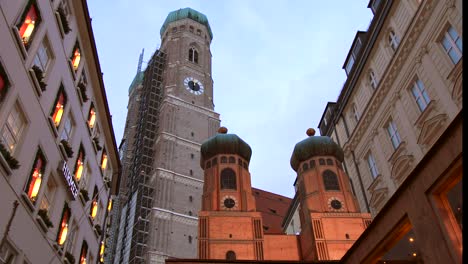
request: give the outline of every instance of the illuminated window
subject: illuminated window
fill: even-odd
[[[74,172],[75,178],[78,182],[81,180],[85,167],[85,163],[84,165],[85,159],[85,154],[83,148],[83,146],[81,145],[78,153],[77,160],[76,160]]]
[[[66,240],[68,234],[69,228],[69,222],[71,215],[71,211],[66,202],[63,209],[63,210],[57,235],[56,241],[58,245],[63,246]]]
[[[19,35],[26,49],[28,49],[32,40],[34,36],[37,31],[37,29],[41,22],[41,17],[35,0],[30,0],[27,5],[21,17],[19,22],[16,26],[17,30],[18,28]]]
[[[398,47],[400,42],[398,37],[392,29],[389,33],[388,38],[388,42],[393,51],[396,51]]]
[[[81,51],[78,43],[77,41],[73,49],[72,54],[70,58],[72,67],[75,72],[76,72],[79,66],[81,59]]]
[[[388,135],[392,143],[393,148],[396,149],[397,149],[401,142],[401,139],[395,123],[391,120],[390,120],[387,125],[387,129]]]
[[[88,246],[86,241],[83,241],[80,253],[79,264],[86,264],[87,262],[87,260]]]
[[[107,208],[107,209],[109,213],[112,209],[113,201],[110,197]]]
[[[45,158],[40,148],[36,154],[36,156],[30,174],[26,187],[25,192],[30,200],[34,203],[36,202],[39,191],[42,184],[42,178],[45,170],[46,164]]]
[[[367,157],[367,161],[370,173],[373,178],[376,178],[379,174],[374,157],[373,156],[370,152]]]
[[[42,71],[45,74],[52,58],[52,55],[50,45],[48,39],[45,37],[43,41],[41,43],[34,58],[34,65],[38,66]]]
[[[55,181],[53,177],[53,175],[49,175],[45,188],[44,194],[41,201],[40,209],[44,209],[48,211],[50,215],[51,214],[57,187],[57,183]]]
[[[325,170],[322,175],[323,179],[324,186],[326,191],[331,191],[329,190],[335,191],[339,191],[340,189],[337,175],[333,172],[330,170]]]
[[[66,247],[66,251],[71,252],[72,252],[75,245],[78,231],[77,224],[75,220],[74,219],[71,225],[69,225],[67,239],[68,241]]]
[[[56,128],[58,128],[62,119],[65,107],[66,107],[67,101],[67,97],[64,91],[64,89],[62,85],[59,90],[58,94],[54,103],[54,105],[50,115],[53,122]]]
[[[228,168],[227,168],[221,171],[221,189],[236,189],[236,177],[235,173],[232,169]]]
[[[98,190],[96,186],[95,185],[93,193],[91,206],[90,209],[90,215],[93,220],[97,217],[99,211],[98,194]]]
[[[417,263],[423,263],[418,245],[418,239],[416,238],[411,226],[406,226],[389,236],[394,236],[389,245],[383,247],[389,251],[384,252],[378,260],[380,260],[378,263]]]
[[[94,107],[92,103],[91,105],[88,116],[88,125],[90,129],[93,129],[95,127],[96,123],[96,112]]]
[[[104,257],[105,245],[104,241],[101,241],[100,249],[99,254],[101,264],[102,263],[104,262]]]
[[[460,60],[462,56],[462,39],[456,31],[452,26],[450,26],[445,33],[441,43],[445,51],[448,55],[454,64],[457,64]]]
[[[2,64],[0,62],[0,102],[2,102],[5,97],[9,87],[10,87],[9,79],[8,78]]]
[[[195,63],[199,64],[198,63],[198,51],[194,48],[193,47],[189,49],[189,61]]]
[[[421,80],[418,79],[413,86],[411,90],[412,93],[417,104],[419,109],[421,112],[425,110],[430,101],[430,99]]]
[[[3,127],[1,132],[2,140],[8,147],[10,153],[13,153],[16,147],[20,140],[23,131],[26,125],[26,119],[20,106],[17,101],[13,107],[7,118],[7,119]]]

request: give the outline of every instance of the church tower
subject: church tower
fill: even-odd
[[[300,242],[302,255],[302,259],[314,261],[321,260],[339,260],[352,245],[370,223],[371,218],[369,213],[360,213],[357,201],[352,191],[349,179],[342,167],[343,157],[343,150],[327,136],[314,136],[315,132],[312,128],[307,131],[308,138],[296,144],[291,159],[291,166],[297,173],[297,189],[300,206],[299,211],[301,226]]]
[[[227,134],[227,128],[221,127],[218,134],[204,142],[201,148],[201,155],[200,164],[204,171],[204,183],[202,203],[202,209],[199,214],[198,249],[198,259],[224,259],[233,260],[237,259],[250,260],[264,260],[263,244],[264,240],[261,213],[256,211],[255,199],[252,194],[251,178],[248,168],[252,151],[249,145],[235,134]]]

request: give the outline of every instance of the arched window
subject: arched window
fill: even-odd
[[[337,175],[333,172],[330,170],[325,170],[323,173],[323,181],[325,189],[325,190],[330,191],[328,190],[339,191],[340,189]]]
[[[393,51],[396,51],[399,45],[399,39],[398,37],[393,30],[390,30],[388,38],[389,44]]]
[[[222,156],[220,162],[223,163],[227,163],[227,157],[226,156]]]
[[[230,252],[229,250],[226,254],[226,260],[236,260],[236,254],[235,252],[230,250]]]
[[[235,163],[235,158],[231,156],[230,158],[229,156],[229,163]]]
[[[198,63],[198,51],[194,48],[193,47],[189,49],[189,61],[195,63],[199,64]]]
[[[225,168],[221,173],[221,189],[236,189],[236,176],[235,172],[231,169],[229,168]]]
[[[303,168],[303,172],[304,171],[308,170],[309,166],[308,168],[308,163],[303,163],[302,168]]]

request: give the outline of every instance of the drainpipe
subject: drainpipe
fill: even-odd
[[[370,213],[370,210],[367,197],[362,180],[362,179],[359,168],[357,165],[356,159],[355,157],[354,150],[351,150],[354,166],[355,166],[358,178],[361,191],[364,197],[367,213]],[[346,121],[342,113],[341,115],[340,115],[343,120],[344,125],[347,136],[349,139],[349,132]]]

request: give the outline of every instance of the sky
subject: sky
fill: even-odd
[[[249,167],[253,187],[293,198],[296,172],[290,167],[290,160],[295,144],[306,138],[306,128],[313,128],[319,133],[318,125],[327,103],[336,101],[347,76],[342,67],[358,29],[366,32],[372,18],[372,12],[367,7],[369,0],[339,0],[335,1],[301,0],[118,0],[107,1],[88,0],[88,4],[111,115],[117,144],[121,142],[126,118],[129,86],[136,74],[139,54],[145,49],[144,62],[148,61],[155,50],[161,46],[160,29],[169,12],[182,8],[190,7],[206,15],[214,36],[211,45],[215,111],[220,114],[221,124],[229,129],[228,133],[235,133],[252,147],[252,156]]]

